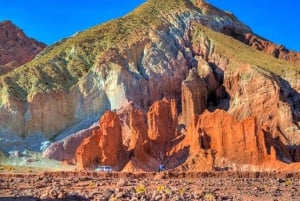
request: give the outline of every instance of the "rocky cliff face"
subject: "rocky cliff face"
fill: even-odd
[[[252,34],[251,30],[233,16],[213,7],[204,1],[172,0],[150,0],[127,16],[93,28],[62,41],[46,49],[34,60],[14,71],[1,76],[0,138],[4,136],[5,141],[0,141],[1,147],[10,150],[10,143],[18,141],[21,145],[29,138],[39,137],[34,141],[37,145],[46,139],[58,139],[88,127],[100,118],[100,125],[87,131],[87,137],[70,150],[76,149],[76,158],[80,168],[92,168],[99,164],[113,165],[116,169],[133,170],[156,170],[159,164],[163,163],[168,168],[177,168],[196,170],[211,170],[218,166],[223,167],[221,161],[237,164],[247,164],[261,166],[268,164],[298,161],[299,153],[300,86],[298,82],[299,75],[295,66],[281,56],[276,58],[264,53],[264,47],[259,52],[250,47],[253,43],[242,43],[232,37],[233,33]],[[61,141],[66,144],[71,138]],[[82,139],[79,135],[73,139]],[[246,153],[238,153],[245,149]]]
[[[202,137],[202,147],[214,149],[216,152],[216,158],[225,158],[233,162],[236,162],[242,164],[259,164],[269,159],[268,158],[267,151],[265,145],[264,134],[262,130],[257,127],[255,120],[255,118],[251,117],[246,119],[241,122],[238,121],[228,113],[222,110],[216,110],[215,112],[211,113],[207,111],[201,115],[195,118],[194,123],[195,124],[190,127],[188,132],[193,132]]]
[[[1,69],[0,71],[0,75],[8,72],[21,65],[26,63],[30,61],[39,53],[46,47],[46,45],[35,40],[27,37],[23,32],[10,21],[4,21],[0,23],[0,65]]]
[[[222,23],[217,22],[214,15],[207,15],[201,12],[188,1],[168,2],[163,3],[154,0],[145,4],[128,16],[109,23],[105,25],[96,27],[53,45],[41,53],[38,58],[24,66],[17,72],[3,76],[1,84],[1,102],[3,106],[0,110],[1,126],[1,133],[6,135],[25,136],[38,135],[50,138],[63,132],[70,134],[73,127],[82,128],[96,121],[105,110],[118,108],[130,100],[145,110],[155,101],[164,97],[177,97],[181,92],[181,82],[185,79],[189,69],[196,64],[189,42],[190,22],[195,21],[202,22],[216,30],[228,25],[235,26],[243,30],[250,30],[230,16],[225,15],[220,18]],[[14,125],[10,122],[20,122]],[[123,40],[126,33],[127,40]],[[157,13],[163,13],[163,17]]]
[[[229,112],[235,117],[240,120],[242,120],[251,116],[255,116],[259,127],[263,127],[267,128],[273,137],[281,136],[286,143],[295,144],[299,139],[299,133],[297,126],[299,111],[297,104],[296,105],[286,97],[285,93],[290,93],[289,88],[285,88],[277,76],[262,70],[248,66],[243,66],[233,73],[228,73],[224,83],[224,85],[231,98],[230,103]],[[299,94],[292,95],[296,103],[299,101]]]

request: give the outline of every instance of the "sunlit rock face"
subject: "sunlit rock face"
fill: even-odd
[[[104,165],[108,165],[117,168],[119,164],[123,164],[120,162],[126,160],[126,158],[121,158],[123,149],[122,144],[122,139],[121,126],[120,121],[118,115],[114,112],[106,112],[101,118],[99,127],[97,127],[92,131],[92,135],[84,140],[78,148],[76,152],[76,157],[77,163],[80,168],[87,168],[94,167],[98,164]]]

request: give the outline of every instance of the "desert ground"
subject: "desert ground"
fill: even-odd
[[[230,201],[255,200],[268,201],[296,200],[300,200],[300,173],[268,172],[269,173],[257,172],[214,172],[204,173],[192,172],[188,173],[184,172],[175,172],[167,171],[163,172],[139,173],[116,173],[118,172],[104,173],[83,171],[79,172],[50,172],[17,174],[19,173],[0,173],[0,201],[7,201],[13,200],[20,201],[36,201],[40,200],[45,201],[58,200],[62,201],[66,200],[101,201],[108,200],[133,201],[141,200],[148,201],[169,200],[173,201],[186,200],[226,200]]]

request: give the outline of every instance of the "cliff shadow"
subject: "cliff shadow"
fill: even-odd
[[[164,165],[165,164],[167,169],[173,169],[180,166],[184,164],[188,158],[190,150],[190,147],[188,146],[186,146],[181,149],[177,151],[176,149],[173,154],[170,156],[166,157],[165,161]]]
[[[281,77],[274,74],[272,74],[272,78],[276,81],[280,88],[280,100],[287,104],[288,104],[289,108],[290,108],[290,112],[292,115],[293,124],[294,128],[291,132],[293,132],[290,138],[287,138],[283,132],[280,133],[286,138],[289,143],[289,144],[285,146],[288,151],[291,158],[292,162],[300,162],[300,145],[298,140],[297,139],[300,132],[300,124],[299,126],[300,118],[300,94],[297,90],[293,88],[289,82]]]
[[[177,167],[184,163],[187,159],[188,157],[189,149],[188,147],[184,147],[184,148],[176,150],[176,149],[173,150],[173,154],[171,155],[165,155],[165,157],[163,159],[163,163],[166,167],[168,169],[172,169]],[[175,147],[178,145],[184,140],[185,136],[186,135],[181,135],[172,140],[170,147],[168,150],[169,153],[173,147]]]
[[[225,87],[223,86],[224,80],[224,71],[220,68],[214,63],[212,62],[208,62],[208,64],[212,70],[214,78],[216,81],[218,85],[216,89],[214,90],[209,91],[208,95],[207,104],[208,110],[212,112],[217,109],[228,111],[230,106],[230,101],[231,97],[229,93],[227,92]],[[204,79],[207,84],[209,85],[211,81],[210,78],[211,80],[210,76],[206,76]]]
[[[279,136],[275,137],[272,137],[271,133],[264,131],[264,135],[266,151],[268,155],[272,155],[271,147],[273,147],[275,151],[276,157],[276,159],[288,164],[294,162],[293,159],[292,155],[290,153],[289,149],[281,140]]]
[[[290,106],[290,108],[293,118],[294,123],[300,130],[300,126],[296,123],[299,121],[300,121],[300,93],[299,93],[293,88],[292,87],[288,81],[278,76],[273,74],[272,77],[277,83],[280,87],[280,100],[286,103]]]
[[[287,145],[286,147],[288,150],[292,160],[292,162],[300,162],[300,145]]]
[[[205,131],[200,128],[198,129],[199,141],[199,142],[201,149],[206,150],[212,149],[211,148],[211,138]]]

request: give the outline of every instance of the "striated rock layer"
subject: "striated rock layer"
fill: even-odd
[[[75,156],[80,168],[92,168],[100,164],[113,166],[117,170],[157,170],[159,164],[163,164],[168,168],[180,168],[184,170],[211,170],[215,168],[232,167],[233,164],[259,166],[290,167],[286,163],[299,161],[300,89],[297,61],[293,65],[280,51],[278,58],[272,56],[268,55],[270,43],[254,50],[247,43],[253,46],[254,42],[242,43],[229,35],[235,32],[245,36],[252,31],[232,15],[216,8],[202,0],[193,1],[185,0],[150,0],[124,17],[95,27],[63,40],[47,48],[32,61],[12,72],[0,76],[0,147],[6,151],[29,148],[25,142],[38,146],[45,140],[55,140],[88,127],[100,118],[100,122],[97,127],[87,130],[86,135],[65,139],[66,144],[74,139],[74,148],[57,145],[57,150],[76,152],[66,155],[55,151],[57,158],[67,158]],[[83,136],[88,137],[81,141]]]
[[[229,112],[236,118],[240,120],[253,116],[257,119],[258,127],[263,127],[270,132],[273,137],[281,137],[286,144],[296,144],[300,138],[298,126],[299,112],[299,105],[294,103],[299,102],[300,98],[298,93],[296,93],[288,87],[284,87],[284,82],[279,78],[273,74],[254,67],[246,66],[241,66],[238,70],[232,73],[228,73],[224,81],[224,85],[231,98],[230,101]],[[292,100],[287,96],[292,96],[294,100]]]
[[[172,97],[176,99],[181,94],[181,82],[185,79],[189,69],[197,64],[190,46],[190,25],[192,21],[206,22],[208,26],[220,31],[224,26],[231,25],[240,30],[249,31],[248,27],[243,25],[238,20],[227,14],[216,20],[214,15],[207,15],[186,0],[161,2],[156,0],[151,0],[127,16],[105,24],[100,25],[67,39],[61,41],[47,48],[38,57],[15,73],[3,76],[1,80],[1,96],[0,120],[0,134],[22,136],[40,135],[47,138],[51,138],[60,134],[70,134],[75,131],[71,127],[84,128],[98,120],[105,110],[117,109],[129,101],[146,110],[155,101],[165,97]]]

